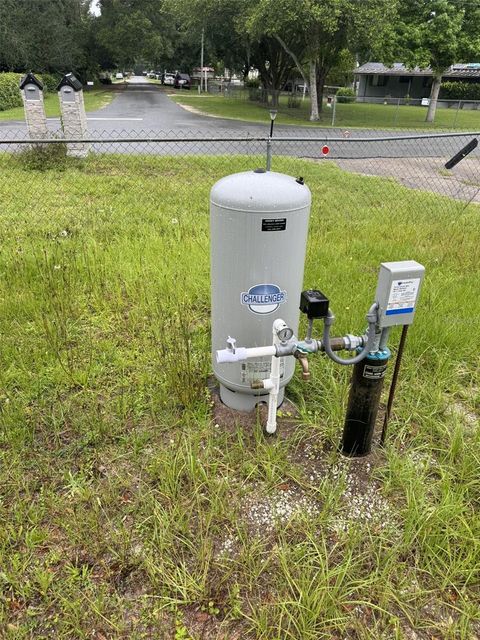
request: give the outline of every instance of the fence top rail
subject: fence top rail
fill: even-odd
[[[232,137],[184,137],[180,138],[164,137],[134,137],[90,138],[66,138],[24,139],[0,139],[0,145],[23,144],[35,145],[50,144],[115,144],[138,143],[162,143],[233,142],[287,142],[350,143],[386,142],[461,137],[480,136],[480,132],[449,132],[447,133],[421,134],[409,134],[398,136],[347,137],[330,137],[327,132],[321,136],[313,137],[291,136],[254,136]]]

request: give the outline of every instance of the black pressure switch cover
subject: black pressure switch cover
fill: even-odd
[[[300,306],[300,310],[307,315],[308,318],[323,318],[327,317],[329,308],[329,300],[320,290],[306,290],[301,293]]]

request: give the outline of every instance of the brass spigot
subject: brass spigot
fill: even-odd
[[[310,379],[309,365],[307,356],[299,351],[298,350],[294,352],[294,356],[299,362],[301,366],[302,370],[302,379],[306,381]]]
[[[253,389],[264,389],[264,385],[263,380],[256,379],[251,382],[250,387]]]

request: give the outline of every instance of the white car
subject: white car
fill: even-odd
[[[124,76],[122,72],[117,72],[115,77],[116,77],[117,81],[119,79],[124,79]]]
[[[163,80],[163,84],[165,85],[174,86],[175,76],[174,74],[166,73],[164,76]]]

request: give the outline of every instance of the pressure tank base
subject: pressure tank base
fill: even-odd
[[[220,384],[220,397],[223,403],[230,408],[239,411],[244,411],[249,412],[253,411],[258,404],[263,403],[268,403],[269,395],[268,393],[261,395],[251,395],[239,392],[235,392]],[[277,407],[280,407],[284,398],[284,388],[279,388]]]

